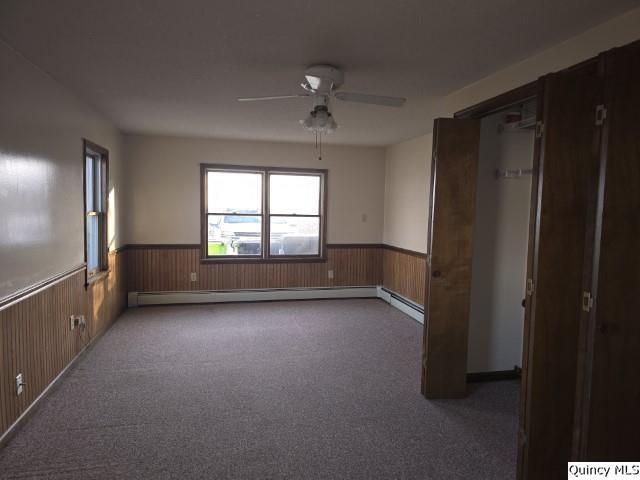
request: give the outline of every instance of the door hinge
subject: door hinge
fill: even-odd
[[[431,254],[427,254],[426,261],[428,265],[432,265],[431,264],[432,255]]]
[[[539,122],[536,122],[535,134],[536,138],[542,138],[544,133],[544,123],[541,121],[537,121]]]
[[[532,296],[534,292],[534,284],[532,279],[530,278],[528,278],[526,284],[526,295],[528,296]]]
[[[582,307],[583,311],[588,312],[590,312],[593,306],[594,301],[593,297],[590,292],[586,291],[584,291],[582,297]]]
[[[605,106],[603,105],[597,105],[596,108],[596,116],[595,125],[598,126],[603,125],[607,116],[607,110]]]

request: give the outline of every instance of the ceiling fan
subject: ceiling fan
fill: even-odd
[[[243,102],[274,100],[312,97],[314,101],[314,108],[306,118],[299,122],[307,129],[318,133],[329,133],[337,129],[337,124],[329,110],[329,102],[332,97],[339,100],[384,106],[401,107],[407,99],[399,97],[383,96],[341,91],[339,89],[344,82],[344,73],[335,66],[327,65],[312,65],[305,72],[305,81],[300,84],[306,93],[286,95],[251,97],[242,97],[237,100]]]

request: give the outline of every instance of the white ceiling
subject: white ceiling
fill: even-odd
[[[0,5],[0,36],[25,56],[97,108],[123,130],[163,134],[287,141],[310,141],[311,135],[297,123],[312,108],[310,99],[293,99],[276,102],[238,103],[234,98],[241,96],[299,93],[305,67],[313,63],[332,63],[344,69],[347,78],[343,90],[408,97],[407,105],[398,109],[333,101],[331,109],[341,127],[328,141],[345,144],[388,145],[430,131],[433,100],[514,63],[638,5],[638,0],[330,0],[320,1],[298,0],[1,0]]]

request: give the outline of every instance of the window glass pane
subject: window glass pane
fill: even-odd
[[[87,215],[87,269],[89,272],[98,268],[99,266],[99,230],[98,225],[99,217],[95,215]]]
[[[94,210],[94,192],[93,188],[94,184],[94,173],[93,169],[94,165],[93,158],[88,155],[85,160],[86,165],[85,170],[85,183],[86,187],[85,191],[86,205],[86,211],[88,212]]]
[[[221,172],[213,171],[208,173],[207,183],[208,187],[208,213],[224,213],[228,212],[233,213],[258,214],[262,213],[262,173],[254,173]]]
[[[272,174],[270,178],[270,214],[276,214],[319,215],[320,176],[310,175]]]
[[[262,251],[262,216],[234,215],[208,215],[208,254],[212,256],[235,255],[261,255]]]
[[[95,197],[95,210],[98,212],[103,212],[102,184],[103,164],[99,157],[94,160],[94,167],[95,177],[94,181]]]
[[[319,217],[279,217],[270,217],[270,255],[319,255]]]

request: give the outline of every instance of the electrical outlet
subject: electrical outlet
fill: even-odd
[[[84,315],[71,315],[70,318],[70,330],[74,330],[77,327],[82,327],[82,329],[86,329],[86,321]]]
[[[334,271],[332,270],[328,270],[328,277],[329,279],[333,279],[334,277]]]
[[[197,280],[197,273],[195,272],[191,272],[190,274],[190,278],[191,282],[196,282]]]
[[[24,382],[23,374],[19,373],[16,377],[16,389],[17,395],[18,395],[22,394],[25,383]]]

